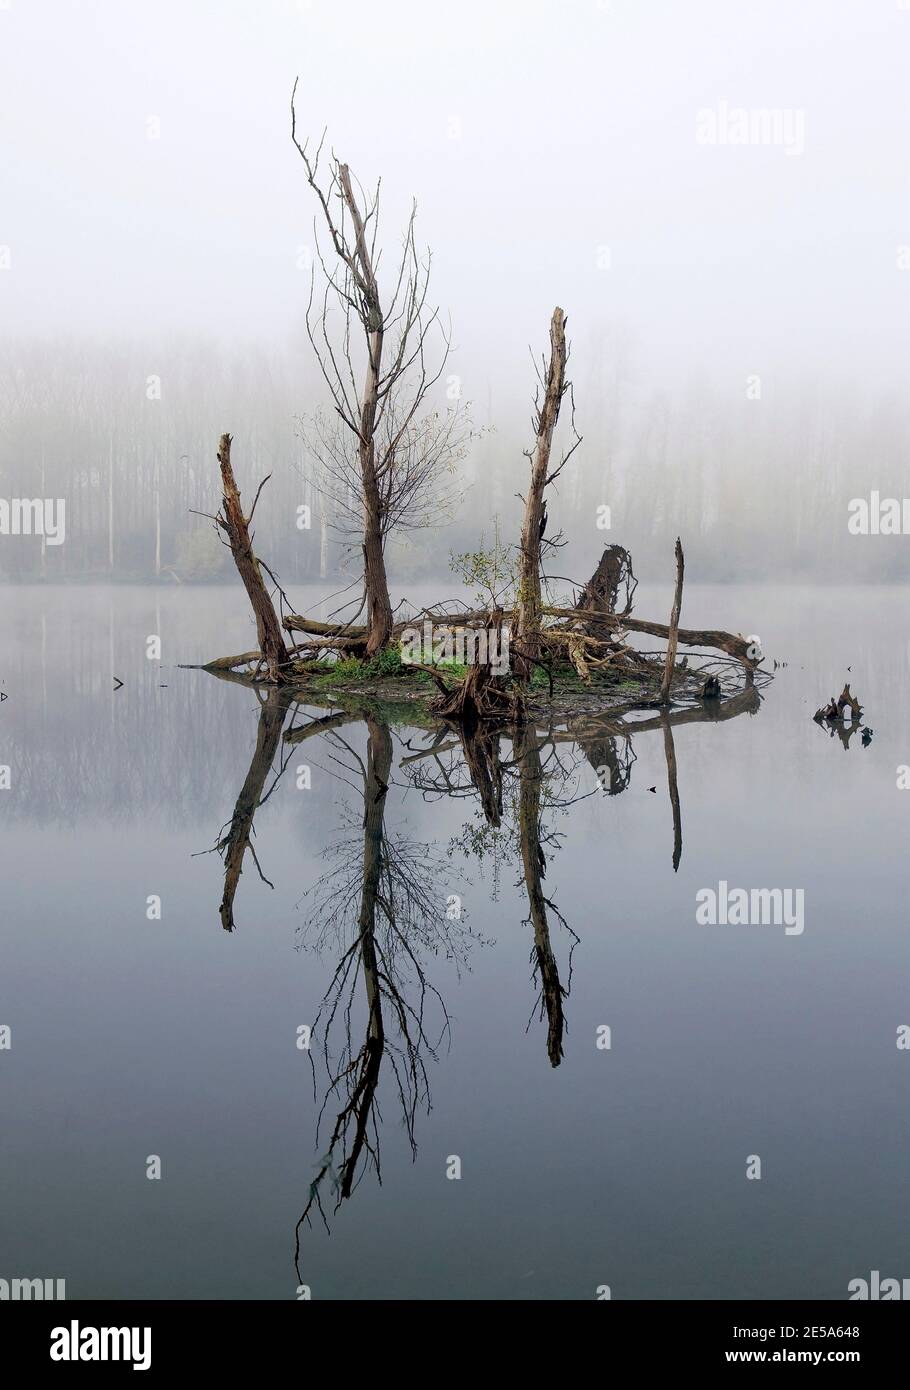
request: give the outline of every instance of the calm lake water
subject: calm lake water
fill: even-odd
[[[69,1298],[295,1298],[301,1282],[318,1298],[592,1299],[607,1284],[614,1298],[845,1299],[851,1277],[910,1276],[910,1054],[896,1047],[897,1028],[910,1022],[907,836],[910,795],[897,789],[897,767],[910,761],[910,678],[905,589],[687,588],[682,623],[760,634],[767,657],[786,662],[752,714],[673,726],[682,850],[677,870],[664,732],[658,724],[628,738],[590,729],[501,745],[502,824],[490,825],[458,747],[421,759],[433,732],[376,714],[289,737],[329,710],[260,703],[254,691],[176,666],[249,648],[253,632],[240,588],[6,588],[0,627],[0,761],[11,768],[11,789],[0,791],[3,857],[0,1022],[11,1029],[11,1049],[0,1052],[0,1277],[64,1277]],[[732,886],[804,889],[806,927],[698,925],[695,894],[724,880]],[[842,686],[847,669],[875,736],[843,745],[810,720],[813,710]],[[670,591],[640,588],[636,611],[656,618],[669,611]],[[256,819],[232,903],[224,885],[246,845],[251,807]],[[161,635],[161,662],[146,657],[148,635]],[[746,1179],[748,1156],[761,1157],[761,1181]]]

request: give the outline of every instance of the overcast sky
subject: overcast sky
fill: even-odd
[[[0,271],[0,333],[151,334],[198,329],[228,341],[287,340],[299,330],[307,279],[297,268],[298,248],[312,240],[313,203],[289,136],[289,95],[300,73],[299,124],[318,135],[324,125],[336,150],[366,184],[382,175],[390,259],[408,197],[419,198],[418,235],[433,247],[435,296],[451,315],[461,364],[476,398],[490,379],[527,379],[527,344],[543,345],[553,304],[566,308],[577,352],[618,325],[633,334],[641,360],[669,380],[700,369],[718,380],[747,370],[840,372],[894,384],[903,380],[910,346],[910,270],[898,270],[898,247],[910,244],[910,14],[894,0],[521,0],[463,0],[446,5],[408,0],[218,0],[0,0],[0,246],[9,246],[9,270]],[[800,113],[804,144],[708,145],[697,139],[698,111],[736,108]]]

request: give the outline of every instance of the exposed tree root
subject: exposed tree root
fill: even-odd
[[[469,734],[483,722],[507,717],[513,705],[512,696],[492,673],[489,665],[478,664],[471,667],[464,679],[454,688],[439,696],[431,705],[431,709],[443,719],[460,724]]]

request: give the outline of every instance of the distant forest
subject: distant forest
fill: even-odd
[[[135,342],[104,346],[87,341],[7,341],[0,350],[0,496],[66,498],[66,544],[45,547],[36,537],[0,546],[0,575],[7,580],[237,581],[229,556],[202,513],[217,511],[220,495],[216,450],[220,432],[232,431],[234,467],[245,499],[270,472],[255,518],[256,547],[285,584],[355,575],[360,557],[347,557],[313,477],[299,421],[325,402],[306,344],[272,351],[184,338],[162,347]],[[847,503],[876,489],[884,496],[903,497],[910,435],[910,403],[897,393],[865,398],[855,384],[804,380],[723,381],[694,378],[681,388],[663,388],[636,362],[621,332],[593,347],[576,345],[572,357],[577,426],[585,441],[571,459],[550,500],[551,525],[571,542],[571,579],[585,580],[608,540],[627,545],[643,580],[671,578],[674,538],[682,535],[692,580],[723,581],[795,578],[877,581],[910,577],[910,549],[894,537],[849,535]],[[466,405],[478,433],[462,466],[464,496],[447,525],[390,539],[388,561],[393,584],[448,574],[448,555],[492,544],[495,517],[504,543],[517,541],[527,469],[533,372],[526,346],[509,343],[508,386],[486,385]],[[597,528],[608,506],[610,530]],[[529,380],[518,387],[523,363]]]

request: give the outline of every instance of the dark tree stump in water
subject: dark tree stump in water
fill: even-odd
[[[576,608],[591,613],[603,612],[616,615],[620,592],[624,590],[624,606],[619,616],[624,616],[632,611],[632,602],[637,583],[632,567],[631,554],[617,543],[606,546],[596,569],[576,600]]]
[[[842,694],[836,699],[832,696],[828,704],[816,711],[813,717],[816,722],[824,721],[831,722],[844,720],[844,711],[850,709],[852,721],[858,723],[862,715],[862,708],[857,698],[851,693],[849,684],[845,683]]]

